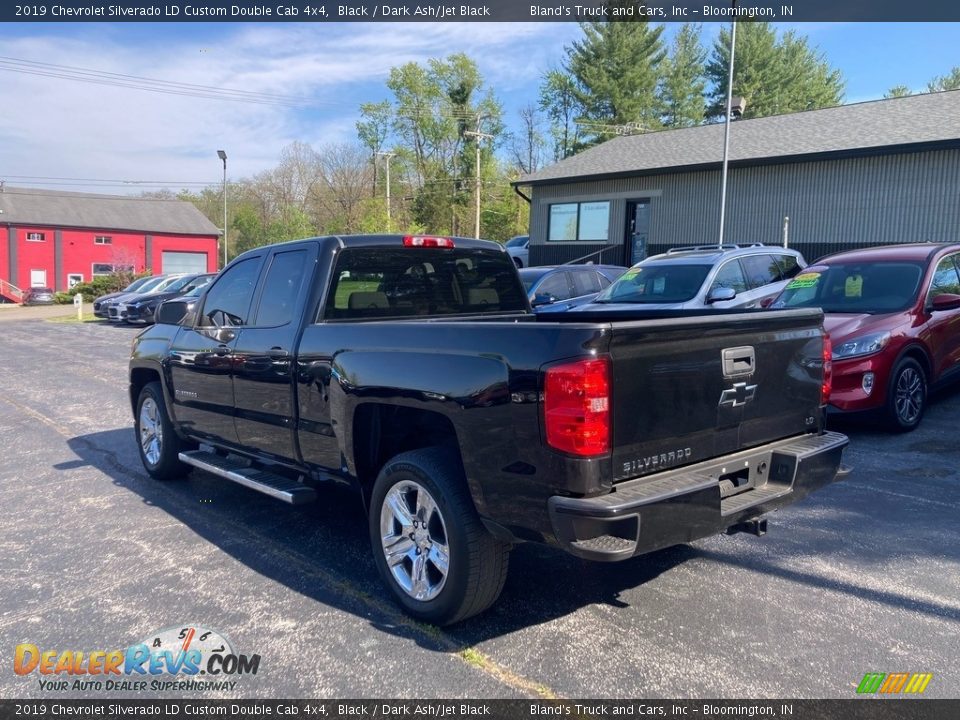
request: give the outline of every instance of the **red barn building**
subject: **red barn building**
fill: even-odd
[[[184,201],[7,187],[0,186],[0,295],[7,301],[19,301],[19,290],[34,287],[49,287],[59,291],[68,290],[73,284],[122,270],[139,273],[214,272],[218,269],[218,247],[219,229],[192,204]]]

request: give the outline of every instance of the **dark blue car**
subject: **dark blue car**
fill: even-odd
[[[579,265],[543,266],[519,269],[519,274],[526,290],[531,304],[537,313],[562,311],[588,303],[600,292],[627,271],[626,266],[592,265]]]

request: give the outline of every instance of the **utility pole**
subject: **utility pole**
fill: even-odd
[[[481,188],[480,165],[480,141],[484,139],[492,140],[494,136],[490,134],[479,132],[480,118],[478,118],[478,131],[464,131],[463,135],[467,137],[474,137],[476,140],[475,195],[475,238],[480,239]]]
[[[391,199],[390,176],[390,160],[397,154],[393,152],[377,151],[376,156],[382,156],[386,158],[386,202],[387,224],[387,233],[391,232]]]

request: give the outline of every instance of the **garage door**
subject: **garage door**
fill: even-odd
[[[203,273],[207,272],[207,253],[163,251],[162,254],[162,265],[161,272],[164,274],[187,273]]]

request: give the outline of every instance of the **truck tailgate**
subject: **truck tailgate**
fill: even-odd
[[[822,344],[821,313],[805,310],[708,315],[612,323],[610,350],[613,363],[613,412],[612,474],[614,483],[728,454],[790,436],[821,429]]]

